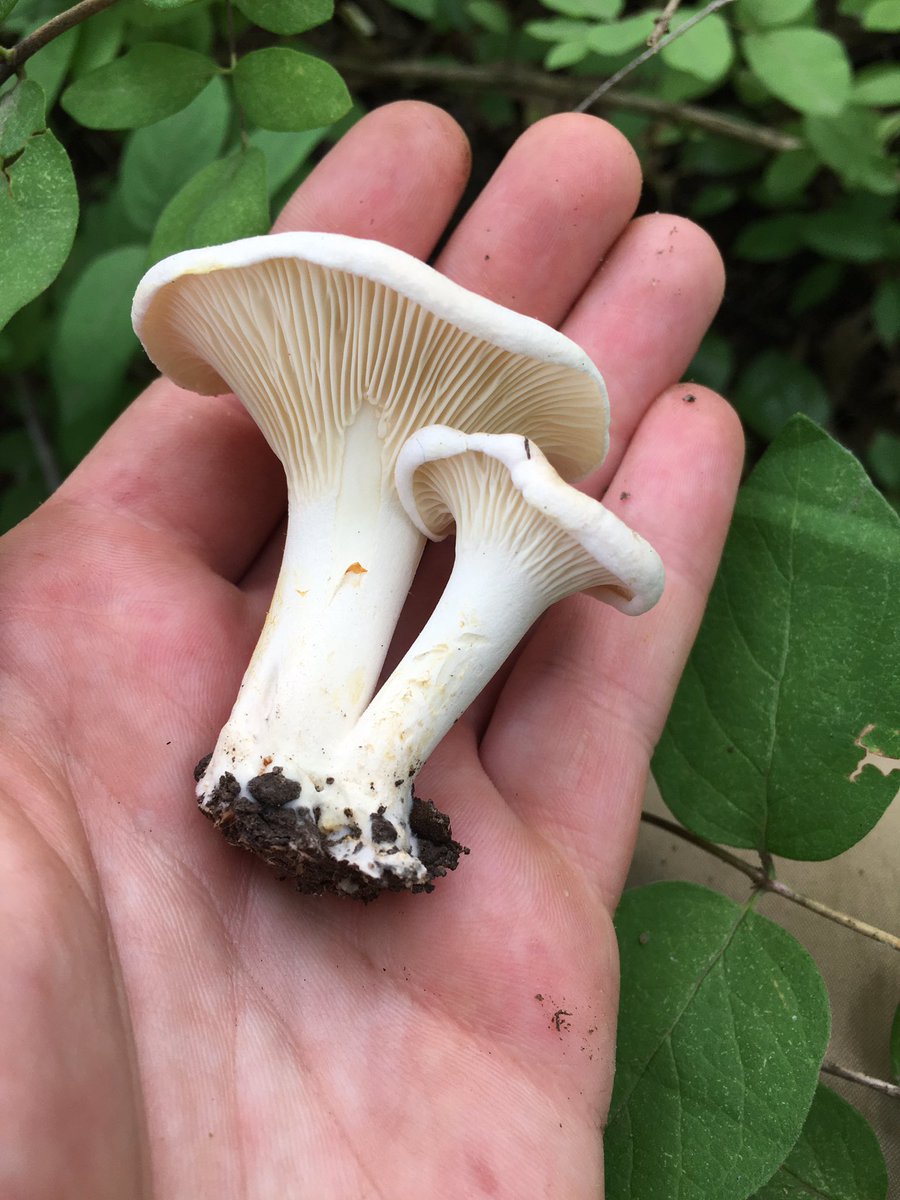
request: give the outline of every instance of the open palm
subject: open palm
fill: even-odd
[[[580,597],[558,606],[537,627],[507,671],[444,742],[423,773],[419,790],[452,816],[455,834],[473,851],[431,896],[386,895],[369,908],[338,899],[302,897],[217,836],[193,806],[189,773],[224,721],[261,624],[275,574],[284,501],[280,467],[234,399],[196,397],[160,381],[137,401],[52,499],[0,543],[0,702],[2,709],[0,976],[0,1194],[12,1200],[206,1200],[405,1200],[414,1196],[577,1200],[602,1194],[602,1130],[612,1077],[618,972],[611,919],[632,850],[649,757],[701,614],[728,520],[741,459],[739,426],[725,404],[705,389],[675,387],[721,297],[721,264],[706,237],[686,221],[659,215],[630,222],[640,183],[634,156],[615,130],[588,116],[556,116],[535,126],[517,142],[443,249],[436,265],[460,283],[562,328],[597,360],[613,397],[613,444],[607,465],[588,485],[656,546],[667,566],[667,591],[656,611],[635,621]],[[465,187],[469,156],[460,130],[439,110],[404,102],[365,117],[310,176],[281,217],[279,228],[326,229],[380,239],[427,258]],[[434,597],[447,556],[427,554],[407,620],[411,627]]]

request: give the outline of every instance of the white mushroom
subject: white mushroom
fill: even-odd
[[[413,830],[398,809],[392,780],[389,798],[370,788],[365,800],[345,801],[336,780],[335,756],[370,701],[425,539],[403,511],[393,483],[399,449],[416,430],[439,421],[465,431],[513,432],[538,441],[565,478],[581,476],[600,462],[607,446],[607,408],[602,379],[580,347],[550,328],[470,293],[410,256],[382,244],[337,235],[302,233],[252,239],[175,255],[152,268],[138,287],[132,317],[151,359],[178,384],[209,395],[233,390],[251,413],[286,469],[289,503],[286,551],[268,617],[233,710],[210,758],[197,766],[200,805],[232,842],[252,849],[297,879],[303,891],[343,890],[368,898],[382,887],[419,889],[454,863],[458,848],[434,811],[413,810]],[[390,800],[397,837],[390,844],[371,835],[382,813]],[[240,479],[227,479],[222,488],[240,487]]]
[[[663,588],[663,567],[655,551],[604,506],[563,481],[534,443],[515,435],[467,435],[446,427],[431,427],[413,435],[399,454],[396,472],[398,493],[410,517],[427,536],[439,540],[456,524],[456,550],[452,575],[435,609],[413,645],[343,741],[334,760],[343,799],[356,813],[365,810],[365,795],[372,786],[379,797],[396,792],[380,816],[397,825],[411,802],[414,776],[442,738],[488,682],[535,620],[554,602],[583,591],[630,615],[640,614],[657,602]]]

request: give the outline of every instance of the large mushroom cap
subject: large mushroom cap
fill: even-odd
[[[258,237],[177,254],[156,264],[142,279],[134,299],[133,324],[152,361],[177,384],[208,395],[234,390],[255,416],[278,454],[307,459],[309,446],[339,439],[366,400],[375,406],[390,464],[413,430],[436,422],[468,431],[518,432],[539,442],[556,469],[567,479],[582,477],[604,458],[608,442],[608,407],[602,378],[586,354],[572,341],[550,327],[470,292],[410,255],[378,242],[334,234],[300,232]],[[292,415],[283,414],[287,396],[292,398]]]

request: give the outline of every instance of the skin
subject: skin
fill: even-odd
[[[729,519],[742,459],[740,426],[728,405],[704,388],[676,386],[722,296],[721,260],[704,233],[667,214],[631,220],[640,187],[637,160],[618,132],[594,117],[560,114],[534,126],[518,140],[444,248],[437,265],[460,283],[562,328],[594,356],[609,383],[615,428],[608,462],[586,485],[653,543],[667,566],[667,592],[655,611],[633,620],[580,596],[551,609],[495,683],[433,755],[419,789],[448,813],[471,854],[432,896],[385,896],[372,906],[300,896],[218,837],[192,804],[191,769],[225,720],[264,615],[278,560],[284,497],[279,467],[234,399],[196,397],[159,381],[137,400],[55,495],[0,543],[0,722],[4,731],[0,777],[0,1012],[1,1195],[12,1200],[183,1198],[393,1200],[421,1197],[596,1199],[602,1192],[602,1138],[612,1079],[618,967],[611,918],[629,866],[650,758],[702,613]],[[288,205],[276,228],[325,229],[378,238],[428,257],[461,196],[470,162],[464,136],[448,116],[423,104],[399,103],[371,113],[327,156]],[[396,648],[409,639],[446,573],[447,546],[427,556]]]

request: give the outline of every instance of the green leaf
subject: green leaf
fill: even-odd
[[[500,35],[510,34],[512,27],[509,14],[502,4],[498,3],[494,0],[470,0],[466,5],[466,11],[468,15],[480,28],[492,33]]]
[[[543,64],[546,70],[550,71],[563,69],[583,60],[589,52],[589,48],[586,42],[566,42],[553,45],[545,56]]]
[[[48,130],[31,137],[17,158],[0,170],[0,329],[13,314],[46,288],[55,278],[68,256],[78,219],[78,197],[71,165],[65,149]]]
[[[554,43],[584,42],[593,27],[585,21],[561,20],[535,21],[526,23],[524,31],[527,35],[539,41]]]
[[[73,430],[88,430],[88,435],[69,457],[75,461],[89,448],[95,437],[115,413],[110,406],[117,398],[128,364],[140,348],[130,322],[131,298],[146,265],[146,247],[132,245],[115,249],[93,260],[83,272],[70,290],[60,316],[50,357],[50,367],[59,407],[59,418],[69,444]]]
[[[596,25],[588,28],[587,40],[590,47],[595,53],[607,56],[618,56],[644,45],[655,27],[655,20],[653,14],[648,13],[627,18],[604,25]]]
[[[781,206],[796,200],[819,171],[820,163],[819,158],[808,149],[801,149],[783,152],[774,157],[764,173],[762,185],[765,198],[768,202]]]
[[[245,16],[255,24],[269,31],[285,35],[302,33],[331,19],[334,9],[333,0],[237,0],[238,6]]]
[[[215,160],[222,148],[231,118],[230,98],[223,80],[217,77],[184,109],[172,116],[131,134],[127,141],[120,171],[120,187],[125,210],[137,229],[150,233],[167,203],[182,186],[196,174],[197,170]]]
[[[206,56],[177,45],[157,43],[140,43],[120,58],[85,75],[69,86],[63,94],[61,102],[67,113],[84,126],[101,129],[128,129],[149,125],[182,110],[198,95],[218,71],[216,64]]]
[[[268,198],[264,155],[258,148],[251,147],[206,166],[179,191],[162,213],[151,242],[150,260],[155,261],[184,249],[216,244],[266,232],[269,226]]]
[[[831,415],[828,396],[820,380],[809,368],[776,349],[764,351],[755,357],[741,375],[735,390],[735,404],[748,427],[766,440],[772,440],[794,413],[800,412],[822,424]]]
[[[900,0],[876,0],[876,2],[869,5],[863,13],[861,23],[864,29],[874,32],[900,32]]]
[[[195,2],[195,0],[142,0],[142,3],[152,9],[167,12],[183,8]]]
[[[79,27],[77,44],[72,58],[71,69],[72,78],[76,79],[114,60],[121,49],[124,38],[126,18],[125,12],[119,6],[97,13]]]
[[[786,931],[723,896],[693,884],[666,881],[625,893],[615,918],[621,956],[621,987],[615,1083],[605,1137],[607,1200],[738,1200],[769,1179],[798,1137],[813,1096],[830,1026],[825,987],[811,958]]]
[[[881,341],[888,347],[900,340],[900,279],[887,279],[880,284],[873,299],[872,308],[873,321]]]
[[[743,48],[751,68],[772,94],[800,112],[832,116],[841,112],[850,98],[852,73],[850,62],[843,44],[834,36],[819,29],[781,29],[747,35],[743,40]]]
[[[437,14],[437,0],[388,0],[391,5],[414,16],[423,21],[433,21]]]
[[[861,187],[879,194],[892,194],[898,190],[896,165],[885,151],[880,138],[878,120],[874,112],[861,108],[851,107],[837,117],[807,116],[804,121],[804,131],[807,139],[820,158],[837,173],[849,188]]]
[[[541,0],[542,6],[547,9],[570,17],[604,21],[611,20],[619,16],[624,6],[624,0]]]
[[[891,1072],[893,1079],[896,1084],[900,1085],[900,1004],[898,1004],[892,1024],[890,1039],[890,1054]]]
[[[887,1169],[877,1138],[866,1120],[855,1108],[828,1089],[819,1085],[799,1139],[783,1165],[766,1185],[759,1190],[751,1200],[809,1200],[814,1197],[820,1200],[886,1200],[888,1183]]]
[[[867,456],[873,475],[882,486],[891,490],[900,490],[900,436],[881,429],[874,436],[869,446]]]
[[[694,198],[690,205],[690,212],[693,217],[699,219],[705,218],[725,211],[734,205],[741,197],[741,190],[735,186],[723,183],[709,185],[701,189]]]
[[[265,158],[267,183],[270,197],[275,195],[295,174],[320,143],[328,137],[329,131],[326,127],[297,134],[280,133],[266,130],[257,130],[249,135],[249,143],[261,150]]]
[[[27,77],[40,85],[44,93],[48,111],[51,110],[69,70],[77,44],[80,30],[76,26],[51,41],[29,59],[27,65]]]
[[[710,331],[704,338],[687,371],[687,378],[722,393],[730,384],[734,369],[734,354],[730,343],[726,338],[714,331]]]
[[[728,24],[720,15],[714,13],[705,18],[685,34],[663,48],[660,52],[661,59],[672,69],[690,74],[709,82],[717,81],[726,75],[734,59],[734,48]],[[694,15],[694,10],[681,8],[671,22],[672,31],[681,27],[690,16]]]
[[[687,827],[711,840],[799,859],[820,860],[838,855],[871,831],[897,790],[897,780],[880,773],[860,741],[871,730],[893,729],[896,679],[900,676],[900,640],[897,636],[896,599],[900,592],[900,519],[868,479],[857,460],[805,417],[794,417],[769,448],[741,490],[725,552],[700,631],[654,760],[655,774],[666,803]]]
[[[251,121],[265,129],[280,131],[303,131],[330,124],[349,111],[352,102],[345,84],[334,68],[322,60],[285,47],[273,47],[249,53],[239,60],[234,71],[234,82],[238,103]]]
[[[799,278],[791,296],[789,310],[792,315],[801,315],[816,307],[834,294],[844,279],[845,269],[842,264],[834,261],[827,261],[819,263]]]
[[[794,213],[788,213],[782,215],[758,219],[747,224],[742,230],[735,242],[734,253],[740,257],[751,261],[764,262],[777,261],[792,255],[803,246],[801,234],[803,219],[801,215]]]
[[[0,23],[4,20],[13,9],[16,6],[17,0],[0,0]]]
[[[45,127],[45,103],[43,91],[33,80],[24,79],[17,82],[10,91],[0,97],[0,162],[21,150],[31,136]]]
[[[736,15],[743,24],[756,28],[771,27],[792,24],[805,16],[813,6],[813,0],[738,0],[735,10]]]
[[[853,100],[856,104],[883,107],[900,104],[900,66],[889,64],[876,64],[857,72],[853,87]]]
[[[860,195],[844,198],[830,209],[804,216],[800,233],[807,246],[828,257],[847,262],[873,262],[890,255],[892,224],[885,213],[878,208],[880,197]],[[876,202],[868,206],[866,199]]]

